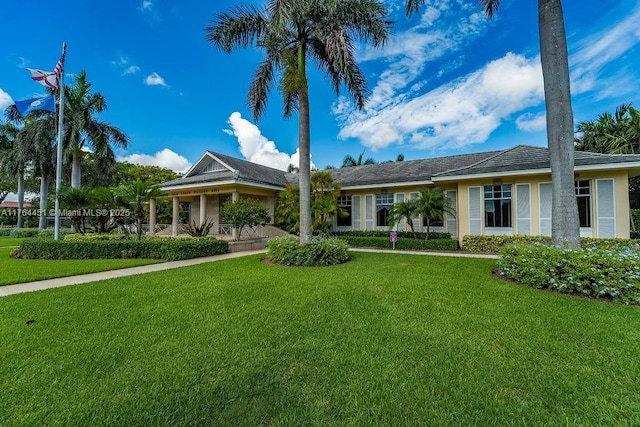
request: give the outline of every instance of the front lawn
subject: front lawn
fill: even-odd
[[[4,236],[0,236],[0,248],[3,247],[10,247],[19,246],[19,244],[26,238],[13,238]]]
[[[157,263],[161,260],[151,259],[130,259],[64,260],[16,259],[10,257],[9,254],[16,248],[6,247],[0,247],[0,286],[61,277],[104,271]]]
[[[353,253],[351,262],[327,268],[289,268],[260,262],[258,255],[173,270],[0,298],[0,361],[0,425],[332,425],[636,425],[640,423],[640,358],[640,309],[556,294],[504,282],[492,277],[495,260],[364,253]]]

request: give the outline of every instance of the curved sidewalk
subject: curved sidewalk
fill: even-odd
[[[101,272],[29,282],[12,285],[0,286],[0,297],[22,293],[92,282],[114,278],[123,277],[159,271],[211,262],[264,253],[265,249],[252,251],[239,252],[177,261],[173,261]],[[487,258],[498,259],[498,255],[445,252],[407,251],[374,249],[358,248],[349,249],[355,252],[365,252],[399,254],[439,256],[474,258]]]

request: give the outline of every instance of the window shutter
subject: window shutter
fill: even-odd
[[[361,230],[361,196],[355,194],[352,198],[352,229],[359,231]]]
[[[405,231],[406,227],[406,219],[403,218],[398,222],[397,226],[397,230],[400,231]],[[400,203],[404,202],[405,197],[405,193],[395,193],[395,203]]]
[[[478,185],[477,187],[469,187],[468,191],[469,205],[469,235],[482,235],[482,223],[481,200],[481,189]]]
[[[602,238],[611,238],[616,237],[615,210],[614,179],[598,179],[596,182],[596,204],[597,226],[597,237]]]
[[[516,184],[516,234],[521,235],[531,235],[531,214],[530,191],[530,184]]]
[[[541,183],[539,186],[539,199],[540,235],[545,236],[552,236],[552,183]]]
[[[453,190],[448,190],[446,194],[447,201],[450,207],[454,209],[454,213],[446,213],[446,231],[450,233],[452,237],[458,237],[457,216],[457,191]]]
[[[365,230],[374,230],[374,202],[373,195],[365,195]]]

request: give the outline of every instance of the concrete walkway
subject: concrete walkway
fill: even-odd
[[[265,253],[265,250],[240,252],[176,261],[172,261],[108,271],[50,279],[4,286],[0,286],[0,297],[21,293],[85,283],[114,278],[123,277],[159,271],[217,261],[257,254]]]
[[[0,286],[0,297],[29,292],[72,285],[92,282],[114,278],[123,277],[159,271],[217,261],[258,254],[265,254],[265,250],[239,252],[185,260],[173,261],[101,272],[43,280],[4,286]],[[499,255],[450,252],[408,251],[356,248],[351,248],[350,251],[359,252],[400,254],[457,257],[476,258],[485,258],[498,259]]]

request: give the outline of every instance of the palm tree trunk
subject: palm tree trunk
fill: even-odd
[[[81,172],[80,168],[81,160],[81,153],[74,152],[72,158],[71,184],[71,188],[81,188]]]
[[[552,236],[553,244],[559,247],[580,248],[579,222],[574,182],[574,126],[571,99],[566,38],[561,0],[538,0],[540,47],[546,110],[548,143],[552,178]]]
[[[17,227],[22,229],[23,225],[24,195],[25,191],[24,176],[24,171],[19,169],[18,176],[18,181],[17,192],[18,204]]]
[[[300,86],[298,90],[299,96],[299,178],[300,204],[300,243],[307,243],[312,237],[311,199],[310,192],[310,118],[308,88],[306,79],[305,58],[305,51],[302,45],[298,47],[298,72]]]
[[[49,178],[45,176],[40,177],[40,210],[39,223],[38,228],[41,230],[46,228],[46,215],[48,196]]]

